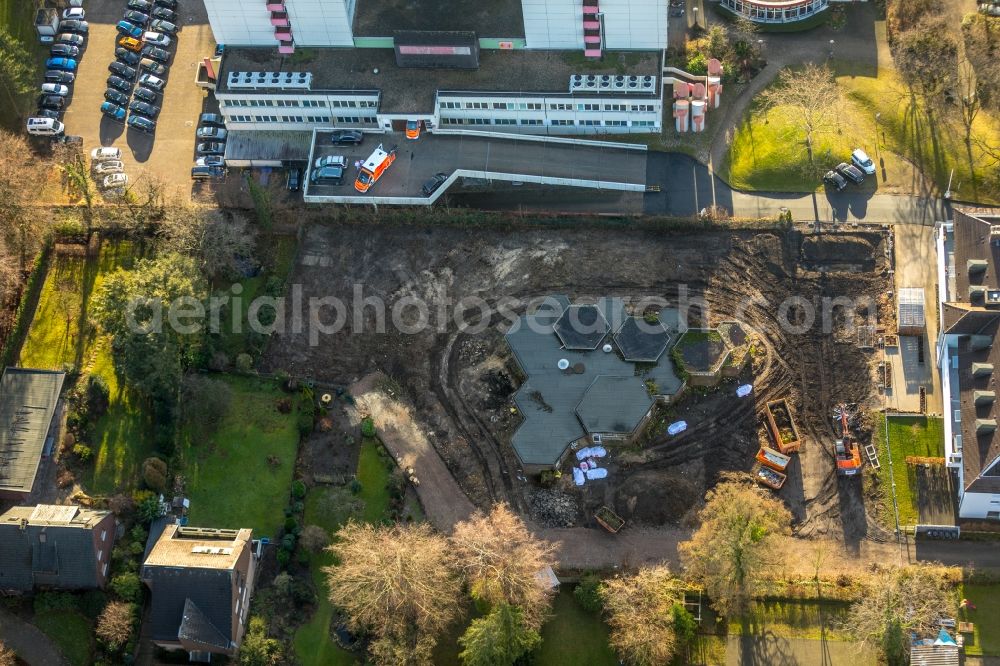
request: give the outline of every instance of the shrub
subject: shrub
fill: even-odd
[[[167,463],[160,458],[154,456],[146,459],[143,463],[143,478],[145,483],[150,489],[161,493],[166,490],[168,471]]]
[[[298,521],[293,517],[289,517],[285,519],[284,528],[286,533],[290,533],[294,531],[298,526]]]
[[[98,617],[101,613],[107,603],[107,595],[101,590],[89,590],[80,597],[78,603],[80,613],[89,618]]]
[[[309,525],[304,528],[300,536],[300,544],[305,550],[315,553],[321,552],[328,545],[330,541],[328,533],[322,527],[315,525]]]
[[[362,491],[363,487],[361,482],[357,478],[353,478],[350,483],[350,489],[353,494],[357,495]]]
[[[306,495],[307,489],[304,483],[300,480],[295,480],[292,485],[292,496],[297,499],[303,499]]]
[[[361,432],[363,437],[370,438],[374,437],[376,434],[376,429],[372,417],[365,417],[361,423]]]
[[[198,428],[203,435],[215,431],[223,418],[229,410],[232,402],[232,388],[225,382],[200,375],[193,374],[185,377],[182,382],[180,398],[181,410],[181,417],[184,423]]]
[[[161,507],[158,497],[149,491],[138,491],[132,495],[136,505],[136,516],[140,523],[144,524],[148,524],[160,516]]]
[[[85,444],[79,443],[73,446],[73,453],[78,457],[81,462],[87,462],[93,457],[93,452],[91,448]]]
[[[43,613],[49,611],[75,611],[79,610],[77,599],[71,594],[67,592],[41,592],[35,596],[33,606],[35,613]]]
[[[296,538],[294,534],[286,534],[282,537],[281,544],[281,548],[282,550],[290,552],[294,550],[296,543]]]
[[[291,555],[289,551],[282,549],[277,552],[276,558],[278,564],[281,569],[285,569],[290,561]]]
[[[596,574],[588,572],[582,576],[574,591],[574,598],[578,605],[585,610],[591,612],[600,612],[603,607],[600,591],[601,580]]]
[[[142,584],[138,576],[134,573],[125,573],[114,576],[111,581],[110,586],[111,591],[120,598],[128,602],[137,603],[141,601],[142,593]]]
[[[290,398],[285,397],[278,400],[277,403],[277,408],[279,412],[283,414],[287,414],[291,413],[292,409],[292,403]]]
[[[248,353],[241,353],[237,355],[235,363],[236,369],[239,373],[247,374],[251,373],[253,366],[253,359]]]
[[[85,395],[86,407],[89,420],[94,421],[106,412],[109,406],[110,391],[106,381],[103,376],[96,374],[89,374],[87,380]]]

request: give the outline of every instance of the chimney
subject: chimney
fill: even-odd
[[[976,406],[980,406],[992,404],[995,402],[996,396],[994,391],[976,390],[978,391],[974,391],[974,403]]]
[[[991,375],[993,371],[993,365],[990,363],[985,363],[975,362],[971,364],[972,377],[982,377]]]
[[[995,419],[976,419],[975,423],[976,427],[976,434],[978,435],[989,434],[995,432],[997,428],[997,423]]]
[[[981,273],[986,271],[988,267],[988,261],[984,259],[969,259],[967,262],[967,267],[969,274]]]
[[[977,285],[969,285],[969,296],[970,302],[976,302],[981,303],[985,300],[987,289],[985,286]]]

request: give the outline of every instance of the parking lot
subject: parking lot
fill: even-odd
[[[163,77],[168,82],[157,105],[161,107],[154,135],[133,130],[104,116],[100,110],[109,73],[108,66],[115,58],[114,52],[118,35],[115,27],[125,9],[126,0],[89,0],[85,3],[86,19],[90,27],[85,50],[81,56],[70,103],[63,118],[67,134],[82,135],[86,151],[98,146],[115,146],[122,149],[126,172],[133,184],[146,175],[163,181],[166,192],[188,198],[191,193],[190,169],[193,164],[196,122],[205,102],[206,93],[194,84],[196,68],[201,58],[213,54],[215,45],[203,3],[190,0],[179,3],[177,22],[179,30],[169,50],[173,53],[168,74]]]

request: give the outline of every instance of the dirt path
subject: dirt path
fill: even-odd
[[[10,648],[14,650],[18,657],[31,666],[68,666],[69,662],[65,658],[59,648],[40,630],[5,610],[0,609],[0,639]]]

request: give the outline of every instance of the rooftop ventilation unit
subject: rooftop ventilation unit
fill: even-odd
[[[987,290],[986,295],[986,302],[993,305],[1000,304],[1000,290]]]
[[[990,227],[990,234],[992,237],[996,237],[1000,236],[1000,224],[991,224]]]
[[[228,77],[227,84],[230,89],[238,89],[242,88],[251,89],[266,88],[289,89],[311,89],[312,73],[302,72],[230,72]]]
[[[655,93],[656,83],[656,77],[648,75],[644,76],[631,76],[591,75],[575,74],[570,76],[569,87],[569,92],[618,92],[648,94]]]

